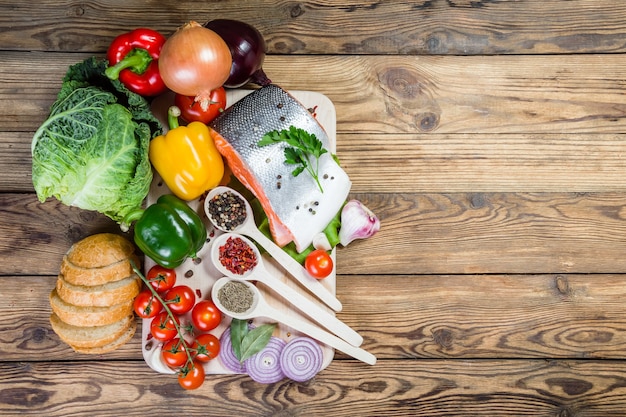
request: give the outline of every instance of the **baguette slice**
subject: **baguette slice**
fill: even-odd
[[[135,249],[132,243],[122,236],[111,233],[101,233],[89,236],[74,244],[69,250],[66,255],[68,260],[75,266],[83,268],[100,268],[115,264],[126,259],[133,253]]]
[[[92,348],[101,347],[115,341],[128,331],[128,328],[132,326],[134,322],[134,316],[128,316],[114,323],[102,326],[92,326],[84,327],[71,325],[64,322],[54,313],[50,315],[50,321],[52,328],[62,341],[71,346],[81,348]]]
[[[78,306],[67,303],[60,298],[56,290],[57,289],[53,289],[49,297],[52,310],[61,320],[68,324],[76,326],[102,326],[114,323],[133,313],[133,301],[116,304],[108,307]]]
[[[85,354],[102,354],[110,352],[115,350],[119,348],[131,340],[134,335],[136,331],[137,326],[136,322],[132,319],[132,325],[128,327],[126,331],[113,341],[105,345],[99,347],[85,348],[70,345],[71,348],[78,353]]]
[[[58,295],[64,302],[78,306],[108,307],[113,305],[130,301],[134,299],[141,289],[141,280],[135,273],[123,279],[99,285],[77,285],[67,282],[63,275],[59,275],[57,279],[56,288]]]
[[[139,258],[134,254],[130,254],[128,257],[106,266],[98,267],[85,267],[74,264],[70,259],[68,255],[64,255],[61,265],[60,272],[64,277],[65,281],[71,284],[76,285],[92,286],[101,285],[116,281],[128,277],[134,273],[131,261],[137,266],[139,266]]]

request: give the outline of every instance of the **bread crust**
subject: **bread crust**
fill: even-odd
[[[127,239],[122,236],[111,233],[101,233],[89,236],[74,244],[69,250],[66,255],[67,259],[74,265],[81,268],[100,268],[115,264],[128,258],[135,250],[134,245]]]
[[[99,347],[85,348],[70,345],[71,348],[78,353],[87,354],[103,354],[108,353],[115,350],[119,348],[131,340],[134,335],[136,331],[137,325],[133,319],[131,326],[119,337],[115,340],[105,345]]]
[[[92,348],[101,347],[115,341],[128,331],[129,327],[133,325],[134,320],[134,316],[128,316],[114,323],[103,326],[94,326],[82,327],[70,325],[62,321],[54,312],[50,317],[50,322],[53,329],[62,341],[71,346],[82,348]]]
[[[114,263],[101,267],[87,268],[74,264],[67,255],[63,257],[61,265],[60,272],[68,283],[75,285],[80,285],[91,286],[100,285],[119,280],[132,275],[134,271],[132,266],[131,261],[137,266],[139,265],[139,259],[134,253],[125,258]]]
[[[50,304],[53,312],[63,321],[68,324],[76,326],[101,326],[111,324],[133,313],[133,301],[116,304],[108,307],[81,306],[77,306],[67,303],[60,298],[55,287],[50,294]]]
[[[135,273],[122,279],[98,285],[76,285],[69,282],[65,279],[63,275],[59,275],[57,279],[56,288],[59,297],[68,304],[72,304],[78,306],[84,306],[105,307],[133,300],[139,292],[142,284],[140,279]]]

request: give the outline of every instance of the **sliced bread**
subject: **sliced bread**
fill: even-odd
[[[132,339],[136,331],[137,325],[135,321],[136,320],[132,320],[132,324],[127,328],[125,332],[116,339],[109,343],[105,345],[97,347],[81,347],[70,345],[71,348],[78,353],[87,354],[102,354],[110,352],[115,350],[119,348]]]
[[[53,329],[63,342],[74,347],[85,348],[92,348],[101,347],[115,341],[121,336],[128,331],[128,328],[133,325],[134,317],[130,316],[125,317],[111,324],[102,326],[74,326],[66,323],[53,313],[50,317],[50,322]]]
[[[68,282],[62,274],[57,277],[56,290],[59,297],[68,304],[72,304],[78,306],[84,306],[105,307],[133,300],[140,291],[142,283],[140,279],[135,273],[123,279],[99,285],[76,285]]]
[[[128,258],[133,253],[135,249],[132,243],[127,239],[122,236],[111,233],[102,233],[89,236],[74,244],[69,250],[66,255],[67,259],[74,265],[81,268],[100,268],[115,264]]]
[[[61,265],[60,272],[63,276],[66,282],[76,285],[80,285],[91,286],[100,285],[119,280],[129,276],[134,273],[131,261],[137,266],[139,266],[139,260],[136,255],[132,254],[126,258],[109,265],[101,267],[84,267],[74,264],[67,255],[63,257]]]
[[[133,301],[124,302],[107,307],[85,306],[78,306],[67,303],[60,298],[55,287],[50,294],[50,304],[54,313],[63,321],[68,324],[76,326],[101,326],[111,324],[133,313]]]

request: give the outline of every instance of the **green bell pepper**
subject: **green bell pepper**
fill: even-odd
[[[197,254],[206,242],[207,236],[207,229],[199,215],[182,200],[170,193],[159,197],[156,202],[145,209],[132,212],[126,217],[125,222],[129,223],[137,219],[134,230],[134,240],[139,249],[158,264],[166,268],[175,268],[180,265],[189,257],[196,258]]]

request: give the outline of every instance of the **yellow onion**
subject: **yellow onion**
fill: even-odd
[[[197,22],[191,21],[178,29],[173,35],[168,38],[162,48],[158,62],[160,75],[167,87],[176,93],[188,96],[194,96],[199,103],[205,112],[210,103],[210,97],[211,91],[222,86],[229,76],[232,63],[232,57],[228,45],[217,33],[204,27]]]

